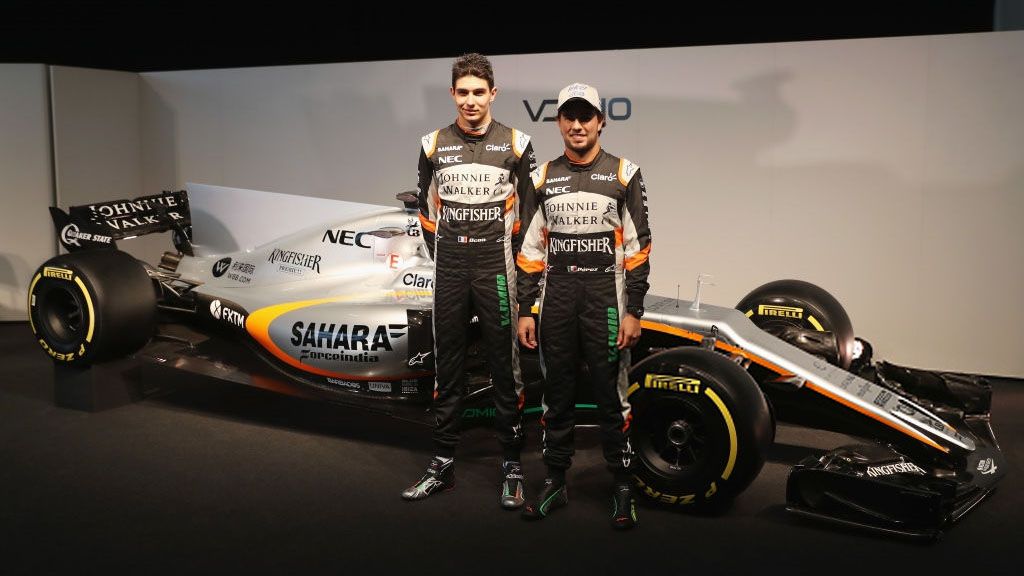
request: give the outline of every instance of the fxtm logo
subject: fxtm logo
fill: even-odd
[[[246,315],[230,308],[225,305],[219,300],[213,300],[210,305],[210,312],[212,317],[241,328],[244,328]]]
[[[623,121],[629,119],[631,115],[632,105],[630,99],[625,97],[617,97],[609,99],[601,98],[600,105],[601,114],[610,120]],[[544,99],[539,104],[535,110],[528,100],[523,100],[524,105],[532,122],[544,121],[542,122],[552,122],[557,120],[557,99]],[[543,116],[546,109],[552,114],[548,116]]]

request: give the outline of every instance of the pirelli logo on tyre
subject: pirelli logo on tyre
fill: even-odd
[[[62,268],[46,266],[43,270],[43,276],[46,277],[69,281],[69,282],[73,280],[73,271]]]
[[[664,390],[683,393],[695,394],[699,394],[701,382],[697,379],[683,377],[653,374],[647,374],[643,386],[644,389],[649,389]]]
[[[804,310],[802,308],[776,305],[765,305],[763,304],[758,306],[757,314],[763,316],[774,316],[786,318],[803,319]]]

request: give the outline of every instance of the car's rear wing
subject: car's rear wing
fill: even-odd
[[[92,249],[116,249],[116,241],[158,232],[173,231],[173,243],[180,252],[191,254],[191,218],[187,191],[181,190],[130,199],[110,201],[80,206],[71,206],[67,212],[52,206],[50,211],[61,245],[70,252]]]

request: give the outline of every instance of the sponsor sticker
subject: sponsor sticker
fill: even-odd
[[[338,379],[326,377],[328,383],[346,388],[357,390],[361,389],[361,385],[357,382],[345,380]]]
[[[700,392],[700,387],[701,381],[698,379],[674,376],[653,374],[648,374],[645,379],[643,387],[646,388],[672,391],[676,392],[696,394]]]
[[[869,477],[888,476],[898,474],[914,474],[923,475],[927,473],[924,470],[912,462],[900,462],[898,463],[881,466],[871,466],[867,467],[866,472]]]
[[[767,316],[773,316],[786,318],[801,319],[803,318],[803,309],[798,307],[793,307],[774,305],[765,305],[763,304],[758,306],[758,315]]]
[[[368,385],[369,390],[376,392],[386,393],[390,393],[392,388],[390,382],[369,382]]]
[[[43,276],[67,281],[72,281],[73,277],[73,272],[67,269],[47,266],[43,270]]]
[[[226,257],[215,262],[212,268],[212,273],[214,277],[220,278],[229,270],[232,260],[230,257]]]

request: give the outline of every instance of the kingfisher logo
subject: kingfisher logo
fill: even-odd
[[[632,114],[632,103],[630,99],[625,97],[614,97],[609,99],[601,98],[600,103],[601,114],[607,119],[618,121],[628,120]],[[529,117],[532,122],[553,122],[557,120],[557,99],[545,99],[533,105],[528,99],[522,101]]]
[[[900,462],[894,464],[879,466],[870,466],[866,468],[866,472],[869,477],[889,476],[896,474],[910,474],[925,475],[927,472],[912,462]]]

